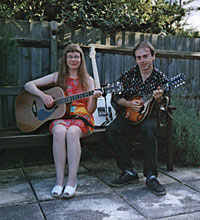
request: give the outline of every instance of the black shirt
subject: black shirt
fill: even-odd
[[[164,86],[168,81],[168,80],[166,76],[160,71],[154,67],[151,75],[143,82],[141,75],[138,64],[130,69],[124,72],[120,78],[117,81],[121,82],[123,86],[123,91],[120,93],[114,93],[112,96],[112,102],[116,103],[119,99],[124,98],[127,100],[131,100],[134,96],[143,95],[141,96],[146,96],[152,94],[153,94],[154,89],[155,91],[159,85],[162,89],[163,84]],[[119,114],[125,116],[125,107],[120,105],[116,104],[116,110],[117,114]],[[155,106],[152,112],[156,110],[157,110],[156,105]]]

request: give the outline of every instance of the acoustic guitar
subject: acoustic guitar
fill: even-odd
[[[126,108],[126,117],[129,121],[130,123],[134,124],[138,124],[140,123],[146,118],[150,115],[155,102],[155,99],[153,98],[153,94],[150,94],[146,95],[141,95],[135,96],[129,101],[138,100],[142,105],[142,106],[139,112],[135,112],[135,111],[129,108]],[[175,88],[177,87],[185,84],[185,75],[182,73],[172,78],[164,85],[160,88],[163,90],[167,89],[168,87]]]
[[[47,108],[44,104],[40,97],[33,95],[25,91],[18,95],[16,102],[15,109],[15,113],[17,125],[20,130],[24,132],[30,132],[34,131],[38,128],[45,123],[50,120],[61,118],[65,115],[65,116],[70,113],[70,103],[73,101],[82,99],[93,95],[95,90],[93,90],[65,97],[64,91],[59,87],[54,87],[44,91],[46,94],[50,95],[55,99],[53,108]],[[109,93],[122,91],[122,87],[121,83],[117,82],[101,88],[99,89],[103,92]]]

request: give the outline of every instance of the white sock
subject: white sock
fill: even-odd
[[[153,179],[157,177],[154,175],[150,175],[152,176],[148,177],[148,179]]]
[[[125,172],[128,173],[129,175],[133,175],[135,174],[128,170]]]

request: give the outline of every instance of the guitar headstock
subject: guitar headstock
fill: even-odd
[[[118,82],[114,83],[109,84],[105,87],[103,89],[105,93],[110,93],[119,92],[123,91],[123,87],[122,83]]]
[[[170,85],[168,86],[172,86],[176,88],[176,87],[181,86],[185,84],[185,76],[182,72],[181,74],[179,74],[176,76],[171,78],[169,82]]]
[[[91,59],[95,59],[95,57],[96,53],[95,48],[94,46],[91,46],[89,50],[89,56]]]

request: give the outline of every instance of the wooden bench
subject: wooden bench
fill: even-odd
[[[20,131],[20,130],[16,128],[16,123],[14,123],[15,126],[10,127],[8,126],[4,128],[0,128],[0,150],[4,148],[14,148],[29,147],[48,146],[52,146],[52,136],[50,136],[48,132],[42,132],[24,133]],[[173,154],[172,131],[172,120],[170,116],[166,114],[167,125],[163,127],[158,129],[159,144],[159,148],[164,148],[166,151],[166,156],[167,170],[173,170]],[[0,96],[2,105],[4,104],[14,103],[14,101],[17,96],[23,89],[18,87],[17,88],[13,87],[14,88],[0,88]],[[96,127],[94,133],[88,137],[82,138],[81,140],[82,146],[89,143],[102,142],[102,140],[105,140],[105,128]],[[175,107],[169,106],[167,111],[171,114]],[[7,122],[10,117],[10,115],[6,112],[4,120]],[[14,107],[6,106],[8,107],[4,109],[10,109]],[[11,102],[10,99],[9,101],[10,97],[14,98]],[[14,115],[10,118],[14,120]]]
[[[17,129],[1,129],[0,132],[0,149],[7,148],[17,148],[28,147],[51,146],[52,144],[52,136],[50,136],[48,132],[36,133],[27,133],[27,134],[22,132],[16,128]],[[159,128],[158,132],[159,144],[159,148],[163,148],[166,149],[166,155],[167,170],[172,172],[173,168],[173,153],[172,132],[172,121],[170,117],[168,117],[167,121],[167,125],[161,128]],[[94,133],[87,137],[81,139],[81,144],[84,145],[89,143],[102,142],[102,140],[105,140],[105,128],[97,127],[94,132]],[[174,107],[170,106],[169,109],[170,112],[175,109]]]
[[[20,129],[14,128],[16,129],[9,129],[11,130],[5,129],[0,129],[0,149],[7,148],[13,148],[32,147],[43,146],[52,145],[52,138],[51,134],[50,136],[48,131],[38,133],[34,132],[30,133],[24,133],[19,130]],[[87,137],[81,138],[81,143],[83,144],[88,143],[92,143],[97,142],[103,140],[105,133],[105,128],[96,128],[94,132],[94,133]]]

